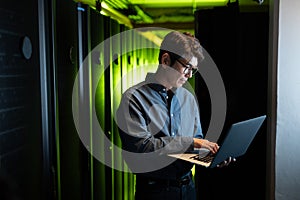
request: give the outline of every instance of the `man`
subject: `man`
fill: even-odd
[[[135,196],[136,200],[143,199],[143,200],[150,199],[156,200],[163,199],[184,199],[191,200],[196,199],[196,195],[194,183],[192,179],[191,169],[193,164],[180,160],[172,160],[166,154],[171,153],[186,152],[194,150],[194,148],[205,148],[214,154],[218,151],[219,147],[217,143],[203,139],[198,106],[196,99],[186,88],[182,87],[193,75],[198,69],[199,64],[204,58],[199,41],[190,34],[183,34],[176,31],[173,31],[166,35],[161,45],[159,56],[159,65],[155,73],[148,73],[145,81],[130,88],[123,94],[121,102],[117,112],[117,122],[122,143],[123,148],[125,152],[136,153],[132,157],[124,155],[129,167],[136,175],[136,192]],[[231,162],[231,157],[229,160],[221,163],[221,167]]]

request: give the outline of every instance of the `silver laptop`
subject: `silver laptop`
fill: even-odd
[[[265,115],[258,117],[236,123],[232,124],[228,131],[226,136],[224,140],[217,153],[212,156],[209,151],[205,149],[199,149],[194,152],[189,153],[177,154],[169,154],[169,156],[174,157],[181,159],[200,165],[210,168],[213,168],[225,160],[230,157],[236,158],[245,154],[247,150],[264,121],[267,115]]]

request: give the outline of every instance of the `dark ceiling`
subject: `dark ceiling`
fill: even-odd
[[[150,27],[160,27],[175,30],[184,30],[193,33],[194,29],[194,14],[195,10],[204,9],[208,9],[217,6],[228,6],[229,4],[238,3],[240,12],[266,11],[268,10],[269,0],[162,0],[97,0],[75,0],[75,1],[87,4],[91,7],[96,9],[105,15],[108,15],[131,28]]]

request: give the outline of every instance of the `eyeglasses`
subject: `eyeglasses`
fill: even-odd
[[[177,60],[184,68],[183,74],[189,74],[191,71],[193,76],[198,70],[198,69],[199,68],[195,67],[189,63],[187,64],[182,63],[178,58]]]

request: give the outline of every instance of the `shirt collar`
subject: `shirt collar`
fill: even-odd
[[[158,92],[166,93],[167,91],[166,87],[160,84],[155,78],[155,73],[147,73],[145,81],[146,83],[147,84],[153,89]],[[176,88],[174,88],[172,90],[174,94],[176,92]]]

